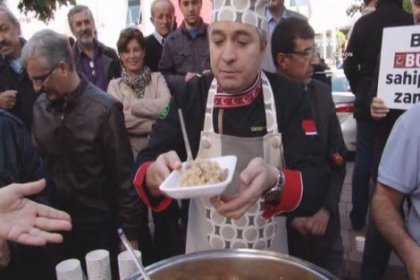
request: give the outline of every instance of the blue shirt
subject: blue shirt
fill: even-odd
[[[418,125],[418,121],[420,117],[420,104],[417,104],[401,116],[395,124],[389,137],[383,153],[379,167],[378,181],[383,184],[408,196],[412,203],[406,216],[406,226],[409,233],[414,240],[420,245],[420,130]]]

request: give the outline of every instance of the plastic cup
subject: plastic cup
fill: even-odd
[[[138,269],[132,258],[132,256],[128,250],[121,252],[118,256],[118,262],[119,274],[120,280],[124,280],[129,278],[131,277],[138,272]],[[138,250],[134,250],[134,252],[137,258],[140,262],[142,261],[141,256],[141,252]]]
[[[90,252],[85,256],[87,272],[89,280],[112,280],[111,274],[110,259],[109,251],[101,249],[99,250],[95,250]]]
[[[84,280],[83,274],[80,262],[78,259],[69,259],[63,261],[56,265],[55,269],[56,271],[57,280]]]
[[[358,252],[362,252],[364,251],[365,241],[365,237],[363,236],[356,236],[355,239],[356,245],[356,249]]]

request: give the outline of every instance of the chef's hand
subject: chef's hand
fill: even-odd
[[[161,196],[162,194],[159,189],[160,185],[172,171],[172,170],[181,168],[182,164],[178,156],[175,151],[172,151],[162,154],[151,164],[147,170],[146,175],[146,184],[152,196],[157,197]]]
[[[370,111],[372,118],[376,120],[380,120],[386,117],[389,112],[389,110],[386,106],[384,102],[381,98],[375,97],[372,100],[370,107]]]
[[[17,92],[16,90],[7,90],[3,92],[0,92],[0,108],[3,109],[8,110],[12,109],[15,105],[16,104]]]
[[[218,197],[214,197],[210,198],[210,202],[220,214],[226,217],[237,219],[241,218],[248,209],[252,206],[260,199],[262,194],[267,188],[271,188],[276,182],[278,173],[275,167],[266,163],[262,158],[254,158],[240,174],[240,184],[241,190],[235,195],[222,195]]]
[[[330,218],[330,214],[328,210],[326,208],[322,207],[319,211],[312,216],[307,218],[306,223],[307,228],[308,232],[309,232],[314,235],[321,236],[325,235],[325,234],[328,224]]]
[[[7,240],[3,239],[0,239],[0,270],[4,269],[5,268],[9,265],[11,258],[11,256],[8,243]]]

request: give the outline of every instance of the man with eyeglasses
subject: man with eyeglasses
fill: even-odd
[[[94,19],[91,11],[87,6],[79,5],[75,5],[68,13],[68,23],[73,34],[77,40],[73,48],[74,58],[77,71],[85,74],[88,80],[106,92],[110,80],[120,77],[121,73],[121,68],[118,56],[114,50],[106,46],[97,40],[96,35],[96,28]]]
[[[47,30],[36,33],[27,43],[22,52],[22,58],[35,90],[42,93],[34,104],[33,137],[44,159],[49,176],[57,188],[56,200],[58,209],[66,211],[71,215],[74,227],[71,232],[65,234],[64,241],[52,254],[57,262],[69,258],[83,259],[87,252],[100,248],[106,249],[110,252],[113,272],[116,276],[116,261],[119,248],[118,228],[122,227],[130,240],[136,239],[142,215],[140,205],[130,181],[130,172],[133,162],[131,149],[126,132],[122,105],[108,94],[89,82],[85,76],[76,72],[68,39],[63,35]],[[132,246],[137,246],[135,241]]]
[[[371,117],[369,107],[372,98],[371,91],[373,84],[377,82],[377,78],[375,70],[378,64],[381,47],[382,33],[383,28],[387,27],[408,25],[412,24],[412,16],[403,10],[402,0],[378,0],[376,6],[376,10],[362,17],[354,24],[353,31],[347,46],[344,63],[343,65],[345,74],[349,81],[352,92],[355,94],[354,111],[354,116],[357,128],[356,151],[352,180],[352,209],[350,213],[350,219],[352,227],[355,231],[359,231],[363,229],[366,223],[369,201],[369,191],[371,180],[375,180],[375,170],[372,166],[374,160],[375,132],[377,128],[374,121]],[[372,279],[379,279],[375,277]]]
[[[4,6],[0,6],[0,108],[9,112],[21,119],[28,130],[30,130],[32,117],[32,106],[38,95],[34,91],[21,61],[21,50],[26,41],[22,38],[20,38],[21,34],[20,24],[15,16]]]
[[[319,62],[314,40],[315,32],[305,19],[289,18],[281,21],[276,27],[272,35],[272,51],[274,63],[279,74],[293,81],[303,84],[306,88],[305,103],[316,128],[314,135],[320,143],[322,153],[325,161],[329,168],[328,190],[323,197],[324,204],[314,215],[303,217],[289,217],[287,223],[288,234],[289,254],[316,264],[328,270],[339,277],[342,273],[343,257],[344,250],[340,233],[340,220],[338,204],[346,172],[344,158],[346,150],[340,126],[335,112],[335,108],[331,94],[331,88],[322,82],[312,79],[314,68]]]

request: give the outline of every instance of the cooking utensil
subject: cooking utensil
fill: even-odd
[[[187,154],[187,162],[192,161],[193,159],[192,153],[191,151],[191,147],[189,142],[185,124],[183,116],[182,109],[178,109],[178,112],[181,126],[183,138]]]
[[[154,280],[194,280],[199,279],[250,280],[267,280],[290,279],[321,280],[337,280],[339,279],[327,271],[311,263],[283,254],[272,251],[265,250],[245,249],[227,249],[225,250],[215,250],[192,253],[173,257],[148,266],[146,270]]]

